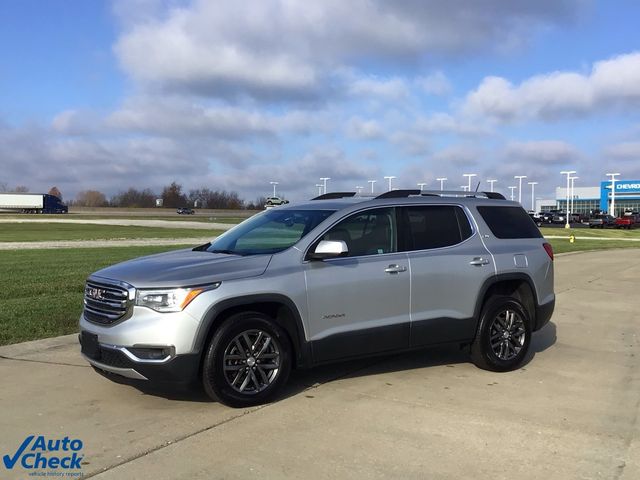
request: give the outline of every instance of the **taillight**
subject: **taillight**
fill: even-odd
[[[543,246],[546,252],[549,256],[552,261],[554,260],[554,255],[552,246],[548,243],[544,243]]]

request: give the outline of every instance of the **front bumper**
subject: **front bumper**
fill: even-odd
[[[194,353],[177,355],[173,354],[162,360],[150,360],[138,359],[125,347],[97,342],[95,345],[88,346],[86,332],[81,332],[79,339],[82,349],[82,356],[93,366],[101,371],[113,374],[133,380],[147,381],[158,384],[181,384],[186,385],[194,383],[198,378],[200,356]]]

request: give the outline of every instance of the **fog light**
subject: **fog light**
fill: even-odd
[[[171,355],[171,348],[167,347],[131,347],[127,349],[134,355],[138,358],[142,360],[163,360]]]

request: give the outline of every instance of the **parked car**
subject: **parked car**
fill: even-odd
[[[538,217],[541,222],[549,224],[552,223],[554,212],[550,211],[545,211],[547,212],[539,212]]]
[[[588,223],[590,228],[603,228],[610,227],[615,225],[615,217],[607,214],[599,214],[589,219]]]
[[[616,228],[622,228],[631,229],[640,226],[640,215],[636,212],[625,212],[622,216],[615,219],[615,224]]]
[[[193,209],[186,207],[181,207],[183,208],[178,208],[177,211],[178,214],[186,215],[190,215],[195,214],[195,211]]]
[[[281,197],[268,197],[266,200],[265,204],[268,206],[272,206],[288,204],[289,202],[288,200],[280,198]]]
[[[556,212],[558,213],[553,213],[551,221],[551,223],[556,224],[565,224],[566,222],[566,213],[564,212]]]
[[[200,382],[209,396],[233,407],[244,407],[269,402],[283,388],[292,369],[446,343],[467,348],[471,360],[482,369],[504,372],[518,368],[529,356],[532,335],[548,322],[554,309],[553,250],[520,205],[494,193],[468,192],[422,195],[419,190],[395,190],[372,199],[359,197],[324,199],[262,211],[205,245],[131,260],[92,273],[86,281],[80,327],[81,354],[98,371],[140,382],[183,383]]]

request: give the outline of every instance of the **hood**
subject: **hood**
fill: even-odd
[[[271,260],[271,255],[242,256],[195,251],[187,249],[147,256],[131,260],[108,267],[93,273],[90,277],[100,277],[113,280],[124,281],[137,288],[167,288],[203,285],[220,281],[225,281],[262,275]]]

